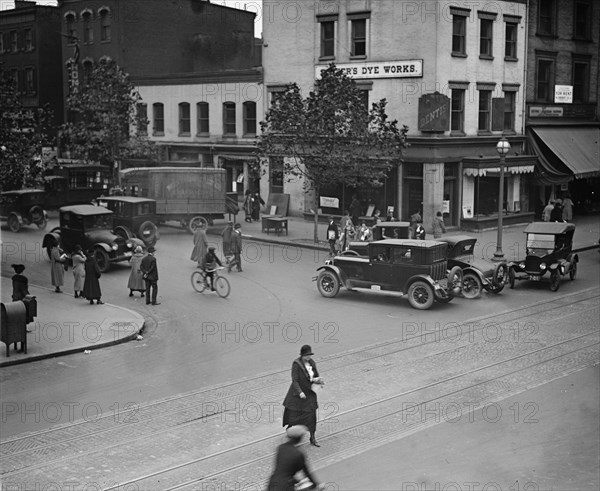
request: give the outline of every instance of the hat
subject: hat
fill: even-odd
[[[210,251],[214,251],[215,249],[215,247],[213,246],[209,246],[208,249]]]
[[[135,247],[134,252],[137,253],[141,253],[143,250],[143,248],[139,245]]]
[[[310,345],[303,345],[301,348],[300,352],[300,356],[313,355],[315,355],[314,354]]]
[[[23,272],[25,270],[25,266],[22,264],[13,264],[10,266],[14,269],[15,273],[19,274]]]
[[[300,425],[295,425],[297,426],[292,426],[288,427],[286,431],[288,438],[300,440],[308,431],[308,427]]]
[[[233,225],[233,221],[229,220],[228,223],[228,225]]]
[[[236,223],[234,226],[234,228],[241,228],[241,224],[240,223]]]
[[[152,253],[156,251],[156,250],[153,246],[149,246],[151,247],[148,247],[147,251],[148,253]]]

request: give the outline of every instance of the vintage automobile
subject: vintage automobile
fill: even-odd
[[[100,271],[105,272],[109,270],[111,263],[129,260],[136,246],[145,246],[140,239],[134,238],[126,239],[113,233],[113,212],[103,207],[85,204],[60,207],[60,226],[52,230],[43,237],[42,247],[48,249],[57,243],[66,253],[72,253],[77,243],[86,251],[93,250]]]
[[[7,222],[9,229],[15,233],[19,231],[23,225],[35,224],[39,229],[44,229],[47,224],[47,214],[44,208],[44,204],[45,194],[43,190],[33,189],[20,189],[22,190],[5,191],[0,194],[0,219]]]
[[[410,223],[408,222],[379,222],[372,227],[372,241],[377,241],[387,239],[408,239]],[[350,241],[348,250],[341,253],[345,255],[367,255],[368,245],[370,241],[356,241]]]
[[[561,276],[568,274],[571,280],[575,278],[577,271],[578,255],[572,252],[573,238],[576,226],[570,223],[550,222],[534,222],[526,227],[524,231],[527,235],[526,246],[526,257],[523,261],[509,262],[508,280],[510,288],[514,288],[516,280],[524,280],[541,281],[548,273],[550,280],[550,291],[558,291],[560,284]]]
[[[474,252],[477,239],[466,235],[457,235],[455,236],[448,236],[438,240],[448,243],[448,249],[447,253],[448,261],[448,266],[450,269],[456,266],[460,267],[463,273],[462,291],[461,292],[462,296],[469,299],[478,298],[483,290],[493,293],[500,293],[503,289],[508,278],[508,267],[506,262],[494,262],[484,259],[478,259],[474,257]]]
[[[115,234],[119,235],[125,239],[138,238],[142,240],[147,247],[155,245],[160,236],[156,223],[157,219],[156,214],[156,201],[148,198],[125,196],[112,196],[108,197],[100,197],[96,199],[97,204],[110,210],[114,213],[113,217],[114,229]]]
[[[319,275],[315,278],[319,292],[326,297],[336,297],[342,285],[349,290],[391,293],[406,295],[410,304],[413,308],[422,310],[430,308],[435,300],[442,303],[446,303],[459,293],[462,279],[461,269],[457,266],[448,272],[447,268],[446,251],[447,247],[445,243],[430,240],[387,239],[368,243],[366,255],[340,255],[327,260],[324,266],[318,268]]]

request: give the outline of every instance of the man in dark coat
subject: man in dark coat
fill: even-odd
[[[223,254],[227,262],[229,262],[229,258],[231,255],[231,249],[232,239],[234,231],[234,225],[232,221],[229,221],[226,227],[222,232],[223,250]]]
[[[339,238],[339,231],[337,226],[334,221],[334,217],[329,217],[329,224],[326,233],[330,248],[330,255],[333,256],[335,255],[336,251],[335,245]]]
[[[140,271],[142,272],[146,287],[146,304],[161,305],[157,301],[158,285],[157,287],[158,277],[157,262],[154,255],[155,251],[155,247],[151,246],[147,250],[148,254],[142,259],[140,266]]]
[[[93,250],[89,250],[84,265],[85,273],[85,277],[82,296],[88,300],[92,305],[95,298],[97,304],[104,304],[101,300],[101,291],[99,281],[101,274],[97,264]]]
[[[234,227],[234,233],[232,234],[231,251],[232,256],[233,254],[233,259],[228,265],[228,272],[231,272],[231,270],[234,265],[237,266],[237,271],[242,273],[241,259],[242,245],[242,241],[241,224],[236,223]]]
[[[552,210],[550,214],[550,222],[561,222],[563,221],[562,212],[562,206],[560,201],[556,201],[554,204],[554,208]]]
[[[298,447],[307,431],[307,428],[303,426],[293,426],[287,429],[287,435],[289,440],[278,447],[275,463],[275,468],[270,478],[267,491],[293,491],[297,481],[295,477],[296,473],[302,471],[307,478],[312,482],[314,487],[320,489],[321,487],[308,468],[304,454]]]
[[[310,444],[319,447],[315,437],[316,427],[316,413],[318,406],[317,397],[316,393],[312,390],[312,384],[324,384],[323,379],[319,376],[316,364],[312,358],[313,353],[310,345],[303,345],[300,352],[300,357],[294,360],[291,371],[292,382],[283,403],[284,408],[283,422],[283,426],[287,426],[302,425],[307,427],[310,433]]]

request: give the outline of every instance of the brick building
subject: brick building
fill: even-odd
[[[348,204],[353,193],[359,191],[365,211],[369,203],[382,210],[393,205],[397,217],[404,220],[420,209],[428,228],[437,211],[443,211],[447,224],[476,229],[495,225],[497,219],[500,160],[496,150],[497,141],[504,135],[513,147],[506,158],[507,176],[503,202],[508,213],[504,223],[531,219],[530,192],[535,158],[525,154],[524,103],[527,14],[526,1],[491,2],[455,1],[350,0],[344,1],[281,1],[263,21],[265,101],[291,81],[297,82],[305,95],[310,90],[321,68],[332,62],[347,71],[368,94],[369,101],[388,99],[388,115],[409,127],[409,147],[405,153],[403,163],[389,175],[384,189],[331,189],[329,195],[340,199],[339,209],[323,209],[325,213],[340,214]],[[291,196],[291,212],[305,213],[307,205],[300,181],[282,185]]]
[[[14,10],[0,10],[0,69],[2,76],[12,80],[20,93],[22,102],[25,107],[36,108],[48,105],[54,114],[54,127],[63,123],[63,101],[61,59],[60,12],[57,7],[37,5],[33,2],[23,1],[16,1]]]
[[[570,193],[575,204],[575,212],[587,212],[600,209],[600,126],[598,119],[600,112],[599,82],[600,0],[530,0],[527,75],[526,123],[529,147],[539,158],[537,169],[536,203],[539,208],[551,198],[558,198]]]

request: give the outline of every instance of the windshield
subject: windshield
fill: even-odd
[[[555,236],[546,234],[534,234],[532,233],[527,235],[527,254],[542,257],[551,254],[554,250],[554,242]]]

